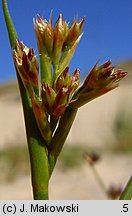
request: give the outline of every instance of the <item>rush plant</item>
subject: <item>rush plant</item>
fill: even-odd
[[[112,66],[111,61],[108,61],[99,67],[97,62],[86,78],[83,84],[80,87],[80,73],[79,68],[75,70],[71,76],[69,73],[69,65],[77,46],[82,36],[82,30],[84,23],[85,17],[78,21],[76,18],[69,27],[68,23],[67,23],[60,14],[54,26],[52,23],[52,13],[50,16],[49,21],[38,16],[34,20],[34,28],[38,45],[38,49],[39,63],[33,48],[29,48],[21,41],[20,41],[10,16],[8,9],[6,0],[2,0],[4,16],[6,23],[11,46],[12,53],[20,90],[24,114],[27,139],[31,165],[31,174],[34,199],[49,199],[48,188],[50,178],[55,167],[56,162],[64,144],[79,108],[90,101],[117,87],[120,80],[127,75],[125,72]]]

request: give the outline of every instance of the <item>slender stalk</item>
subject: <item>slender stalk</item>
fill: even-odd
[[[62,149],[68,135],[70,130],[73,123],[78,110],[79,109],[73,109],[73,108],[69,106],[66,110],[62,117],[61,118],[57,129],[51,142],[49,152],[49,163],[50,167],[49,174],[51,176],[53,170],[56,163],[56,161]]]
[[[77,113],[77,109],[73,109],[73,108],[69,106],[66,110],[64,114],[63,114],[61,118],[57,129],[52,140],[51,145],[50,145],[53,152],[56,157],[57,158],[60,153],[64,143],[70,130],[74,120]]]
[[[34,199],[48,199],[48,183],[49,179],[48,166],[48,161],[47,152],[44,146],[41,135],[38,129],[34,115],[31,106],[31,104],[26,91],[21,80],[17,71],[16,69],[21,97],[23,106],[24,114],[26,129],[27,138],[29,150],[31,167],[32,183],[33,189]],[[16,31],[9,13],[6,0],[2,0],[2,2],[3,10],[7,28],[11,46],[12,49],[16,48],[15,47],[16,41],[18,38]]]
[[[49,59],[45,54],[44,56],[44,53],[40,51],[40,57],[39,55],[40,59],[40,64],[41,78],[41,83],[47,83],[51,84],[52,75],[51,68],[51,63]]]
[[[34,138],[30,138],[30,141],[31,145],[29,145],[29,149],[30,155],[31,164],[32,182],[34,198],[36,200],[47,200],[49,199],[48,190],[49,175],[48,164],[47,156],[44,148],[39,141],[39,149],[38,146],[38,140]],[[35,150],[35,154],[34,152]]]
[[[102,179],[96,169],[94,165],[92,165],[90,166],[99,184],[103,191],[107,194],[107,189]]]
[[[29,120],[25,123],[26,127],[27,137],[29,152],[31,167],[31,175],[32,179],[33,195],[35,200],[47,200],[49,196],[48,193],[49,172],[48,161],[47,153],[47,149],[44,147],[45,145],[42,138],[36,123],[35,116],[34,118],[33,112],[31,108],[25,107],[24,112],[25,119]]]

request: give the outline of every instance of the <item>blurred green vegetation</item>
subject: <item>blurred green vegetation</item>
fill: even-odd
[[[125,107],[123,106],[118,110],[113,123],[112,131],[114,139],[114,141],[111,146],[113,151],[121,153],[132,153],[132,110],[130,110],[130,106],[128,106],[126,105]]]
[[[25,145],[21,146],[12,146],[12,147],[1,150],[0,151],[0,182],[11,181],[15,180],[16,177],[29,174],[30,172],[30,164],[29,159],[28,150]],[[60,155],[58,162],[58,168],[65,170],[78,167],[84,162],[83,159],[83,155],[84,153],[89,151],[89,149],[85,147],[76,145],[75,146],[71,146],[67,145],[63,150]]]
[[[79,145],[75,145],[69,146],[71,145],[65,145],[59,157],[59,163],[64,170],[78,167],[84,162],[83,156],[85,152],[86,152],[90,153],[91,151],[92,150],[87,147],[80,144],[81,145],[77,144]]]
[[[17,177],[15,176],[20,176],[28,174],[30,171],[29,166],[30,166],[29,162],[28,151],[26,147],[24,146],[12,146],[14,147],[5,148],[7,149],[0,150],[0,181],[12,181]]]

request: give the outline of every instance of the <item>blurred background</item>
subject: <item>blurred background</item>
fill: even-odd
[[[53,10],[53,24],[58,17],[59,13],[62,13],[64,18],[71,24],[74,17],[80,19],[84,16],[86,16],[84,28],[84,34],[78,46],[75,54],[70,64],[70,69],[71,73],[78,67],[81,71],[81,79],[83,80],[95,63],[100,59],[100,64],[110,59],[112,60],[114,65],[129,72],[127,76],[121,83],[119,87],[111,92],[91,102],[79,110],[79,111],[66,143],[64,148],[59,158],[57,165],[50,182],[50,199],[112,199],[112,193],[117,192],[116,199],[126,183],[132,172],[132,104],[131,100],[132,96],[132,44],[131,40],[132,36],[132,0],[109,0],[111,1],[104,0],[100,1],[96,0],[88,1],[84,0],[78,1],[52,1],[28,0],[18,1],[14,0],[8,1],[9,9],[20,39],[28,46],[34,48],[37,56],[37,48],[33,26],[33,18],[38,14],[44,18],[48,19],[51,11]],[[0,102],[0,199],[31,199],[32,197],[30,178],[30,167],[25,133],[25,129],[21,103],[13,62],[1,5],[0,6]],[[99,155],[99,159],[96,163],[91,165],[88,158],[94,154]]]

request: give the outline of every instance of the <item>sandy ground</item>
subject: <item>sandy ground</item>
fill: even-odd
[[[109,135],[109,140],[113,139],[111,130],[113,121],[118,109],[124,107],[130,107],[131,109],[132,104],[131,100],[132,96],[131,86],[124,85],[119,88],[109,93],[104,96],[97,99],[80,109],[71,131],[69,135],[68,140],[69,145],[78,144],[87,145],[91,146],[95,148],[106,144]],[[56,169],[52,177],[50,184],[50,199],[106,199],[106,195],[101,189],[96,180],[90,167],[84,162],[83,166],[76,170],[63,171],[58,169]],[[4,148],[10,145],[16,145],[26,143],[26,140],[24,128],[24,123],[21,104],[19,97],[17,93],[9,93],[2,96],[0,100],[0,148]],[[119,184],[123,186],[132,172],[132,158],[128,156],[126,157],[122,155],[122,156],[103,155],[103,159],[97,166],[98,170],[101,174],[107,187],[113,182]],[[31,191],[30,176],[21,176],[15,181],[8,184],[0,183],[0,199],[31,199],[32,197]]]

